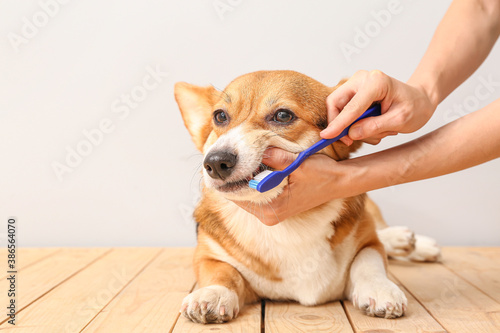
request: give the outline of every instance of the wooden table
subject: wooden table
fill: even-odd
[[[5,309],[9,301],[7,294],[9,283],[5,275],[1,281],[2,319],[0,330],[22,332],[284,332],[500,332],[500,248],[459,248],[449,247],[443,249],[443,263],[411,263],[390,261],[390,278],[403,288],[409,300],[409,309],[404,317],[392,320],[368,317],[353,307],[350,302],[336,302],[314,307],[304,307],[295,303],[265,302],[248,306],[236,320],[222,325],[195,325],[179,315],[181,300],[196,286],[191,266],[192,248],[69,248],[19,249],[18,254],[16,327],[9,324]]]

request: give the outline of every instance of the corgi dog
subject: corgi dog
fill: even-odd
[[[399,287],[386,277],[387,255],[407,257],[414,260],[437,261],[441,251],[433,239],[414,235],[407,227],[387,227],[376,205],[365,194],[331,201],[287,219],[274,226],[267,226],[254,216],[238,206],[233,201],[246,201],[250,204],[264,205],[283,192],[287,179],[270,191],[261,193],[249,187],[248,181],[267,167],[262,164],[263,155],[268,147],[277,147],[296,154],[320,140],[319,132],[327,126],[326,97],[344,81],[333,87],[328,87],[305,75],[292,71],[259,71],[238,77],[221,92],[211,86],[202,87],[180,82],[175,85],[175,96],[185,124],[196,147],[204,156],[202,174],[203,180],[202,197],[195,210],[194,217],[198,225],[198,241],[193,262],[199,288],[183,299],[180,312],[192,321],[200,323],[223,323],[237,317],[244,305],[261,299],[290,300],[309,306],[337,300],[347,299],[367,315],[388,318],[402,317],[407,307],[407,299]],[[335,160],[344,160],[362,144],[357,142],[350,146],[338,141],[319,152]]]

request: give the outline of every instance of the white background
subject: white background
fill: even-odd
[[[389,1],[241,1],[237,0],[171,1],[119,1],[75,0],[56,6],[55,0],[29,1],[2,0],[0,12],[0,217],[5,228],[8,215],[18,216],[20,246],[182,246],[195,244],[195,230],[190,215],[198,192],[200,155],[195,149],[183,124],[173,97],[173,83],[183,81],[222,88],[239,75],[261,69],[294,69],[330,85],[360,69],[379,69],[403,81],[409,78],[424,52],[450,1],[402,1],[383,27],[376,22],[372,13],[387,9]],[[409,226],[420,233],[431,235],[444,245],[500,245],[500,160],[441,178],[376,191],[372,194],[390,224]],[[387,139],[379,146],[362,148],[362,154],[400,144],[443,125],[459,116],[453,106],[471,110],[467,103],[482,107],[500,96],[499,49],[497,45],[481,68],[441,104],[430,123],[416,133]],[[69,149],[77,149],[86,139],[82,131],[96,129],[103,119],[110,119],[113,131],[104,135],[78,165],[58,178],[52,165],[65,163]],[[113,103],[120,103],[122,94],[139,93],[148,69],[169,72],[127,116],[113,112]],[[475,89],[490,76],[497,85],[479,101]],[[372,29],[366,45],[355,39],[358,29]],[[340,49],[346,43],[358,48],[358,52],[347,57]],[[220,13],[214,7],[225,3],[232,9]]]

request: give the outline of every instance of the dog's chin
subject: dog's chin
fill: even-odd
[[[249,201],[255,203],[266,203],[277,197],[283,190],[287,183],[287,179],[285,179],[280,185],[266,192],[262,193],[254,189],[249,187],[249,180],[243,180],[231,182],[228,182],[218,186],[211,184],[205,184],[210,188],[214,190],[220,195],[225,198],[229,200],[236,201]]]
[[[204,170],[203,176],[206,187],[211,189],[226,199],[234,201],[249,201],[255,203],[266,203],[277,197],[282,192],[284,187],[288,182],[288,177],[280,184],[276,187],[266,192],[262,193],[250,187],[249,186],[249,181],[265,170],[273,170],[261,163],[259,163],[257,168],[249,167],[246,171],[241,169],[234,173],[232,177],[225,181],[218,179],[211,179],[209,175]],[[255,169],[252,173],[248,173],[248,169]]]
[[[227,199],[235,201],[246,201],[256,203],[267,203],[278,196],[283,190],[284,186],[280,186],[264,193],[261,193],[256,190],[249,187],[235,191],[231,192],[218,192]]]

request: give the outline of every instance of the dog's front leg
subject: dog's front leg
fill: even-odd
[[[367,315],[388,318],[396,318],[403,315],[407,305],[407,299],[403,292],[391,281],[387,277],[384,264],[385,254],[383,254],[382,245],[376,247],[367,247],[358,252],[350,268],[350,276],[347,288],[347,298],[352,301],[353,305],[364,311]]]
[[[203,259],[197,262],[198,284],[199,288],[184,298],[181,308],[181,313],[186,317],[195,322],[206,324],[207,323],[221,323],[229,321],[237,316],[244,304],[257,300],[255,293],[249,289],[246,282],[239,272],[232,266],[227,263],[212,259]]]

